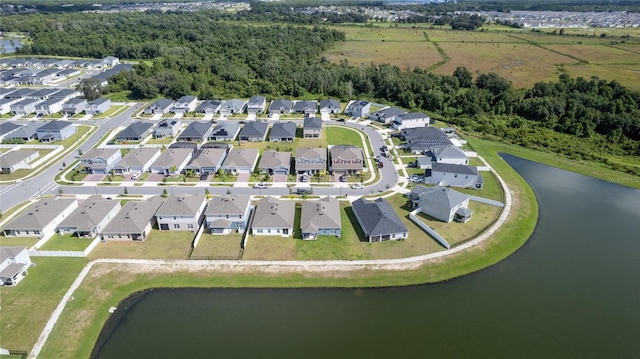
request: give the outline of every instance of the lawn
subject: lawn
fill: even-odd
[[[488,171],[483,171],[479,173],[483,176],[484,183],[483,188],[480,190],[468,188],[452,188],[456,191],[470,195],[486,198],[499,201],[504,203],[504,197],[503,192],[501,188],[497,179],[493,173]]]
[[[343,145],[343,144],[356,146],[362,148],[362,139],[360,135],[358,130],[347,128],[340,126],[327,126],[326,131],[329,145]]]
[[[154,228],[144,241],[130,241],[110,240],[105,243],[98,244],[89,256],[90,259],[103,258],[130,258],[153,259],[187,259],[191,250],[191,244],[195,234],[189,231],[161,231]]]
[[[172,143],[175,139],[174,137],[154,138],[153,137],[147,141],[146,144],[156,144],[167,145]]]
[[[206,231],[202,234],[198,244],[191,255],[191,259],[238,259],[240,255],[242,235],[238,233],[234,233],[227,235],[212,235]]]
[[[84,251],[95,238],[79,238],[70,234],[62,235],[58,234],[54,234],[39,250],[45,250],[68,251]]]
[[[38,242],[39,238],[37,237],[5,237],[4,235],[0,235],[0,246],[14,246],[25,247],[29,248]]]

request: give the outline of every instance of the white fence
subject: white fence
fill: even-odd
[[[421,211],[421,207],[420,207],[409,213],[409,218],[426,232],[447,249],[450,249],[450,246],[448,242],[434,230],[419,219],[416,214]]]
[[[30,256],[55,257],[86,257],[97,245],[101,241],[100,236],[96,236],[94,239],[84,251],[72,251],[50,250],[33,250],[34,247],[28,251]],[[41,245],[45,243],[44,242],[42,240],[37,243],[43,242]]]

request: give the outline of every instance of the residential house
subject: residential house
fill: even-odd
[[[370,243],[391,240],[402,240],[408,238],[408,230],[406,226],[386,199],[381,198],[371,201],[360,198],[352,203],[352,210],[357,220],[367,239]]]
[[[391,123],[393,129],[400,130],[407,128],[411,128],[424,127],[428,126],[430,122],[430,117],[420,112],[412,112],[410,113],[405,113],[395,117]]]
[[[56,88],[41,88],[31,93],[26,97],[39,100],[44,100],[48,99],[54,94],[60,90]]]
[[[169,148],[160,154],[160,155],[151,165],[148,170],[152,173],[157,173],[167,175],[173,175],[181,173],[192,158],[194,151],[192,148]]]
[[[244,113],[247,105],[247,101],[240,99],[231,99],[223,102],[219,110],[221,115],[225,116]]]
[[[38,139],[42,142],[47,142],[60,141],[65,139],[73,135],[77,130],[75,126],[72,122],[67,121],[63,121],[53,120],[55,121],[50,121],[39,127],[36,132]]]
[[[266,97],[262,96],[254,96],[249,99],[249,100],[247,104],[247,112],[250,113],[259,114],[263,113],[266,107]]]
[[[39,237],[41,238],[46,237],[54,233],[55,227],[75,209],[79,205],[75,198],[50,197],[52,198],[43,198],[32,204],[23,212],[9,222],[3,229],[4,236]]]
[[[302,100],[300,101],[296,101],[293,105],[293,112],[302,114],[306,117],[315,115],[318,109],[318,102],[316,101],[306,100]]]
[[[174,113],[182,113],[195,112],[197,104],[197,100],[198,100],[196,96],[183,96],[176,101],[171,111]]]
[[[115,166],[122,158],[120,149],[116,148],[95,148],[80,156],[80,163],[85,169],[87,173],[94,174],[101,174],[105,175],[110,173]]]
[[[321,100],[319,104],[319,110],[321,114],[325,113],[330,114],[339,114],[341,111],[341,105],[339,101],[334,99],[324,99],[326,100]]]
[[[29,95],[38,91],[30,88],[20,88],[18,89],[14,88],[14,90],[4,95],[4,98],[13,99],[22,99],[31,98]]]
[[[466,222],[472,217],[472,211],[468,208],[469,202],[469,196],[461,193],[449,188],[441,186],[437,186],[429,188],[421,186],[416,186],[412,191],[410,195],[414,208],[420,208],[420,211],[441,221],[448,223],[453,220],[461,222]]]
[[[412,153],[419,154],[425,153],[435,146],[451,145],[452,143],[444,132],[438,128],[434,127],[419,127],[415,128],[406,128],[400,131],[400,138],[407,142],[406,146]]]
[[[148,171],[152,163],[154,163],[161,154],[161,150],[158,148],[135,148],[126,153],[125,155],[113,168],[114,173],[121,175],[137,172],[138,173],[143,173]]]
[[[154,124],[150,122],[134,122],[128,126],[114,137],[115,141],[122,142],[139,142],[146,138],[151,132],[153,128]]]
[[[427,152],[425,157],[429,159],[433,162],[448,164],[468,165],[469,160],[465,153],[459,148],[453,145],[444,145],[440,146],[434,146]]]
[[[13,150],[0,155],[0,168],[2,174],[9,174],[19,169],[29,169],[32,167],[28,164],[39,156],[39,152],[35,150]]]
[[[65,101],[64,99],[56,98],[49,98],[35,105],[35,110],[37,115],[41,116],[54,114],[59,112],[62,110],[62,106]]]
[[[188,165],[185,167],[185,171],[191,170],[198,174],[212,174],[217,172],[221,167],[227,153],[227,149],[217,148],[203,148],[196,151]]]
[[[44,124],[40,122],[30,122],[17,129],[5,136],[5,140],[22,140],[26,142],[33,140],[37,138],[37,130]]]
[[[451,186],[465,188],[482,189],[483,183],[483,176],[478,172],[477,167],[473,166],[453,164],[443,163],[433,163],[431,169],[427,169],[424,179],[425,183],[446,186]]]
[[[327,148],[296,148],[295,161],[295,169],[298,174],[304,174],[304,173],[312,175],[327,170]]]
[[[195,195],[170,195],[160,207],[156,213],[156,221],[160,230],[183,230],[197,232],[204,219],[204,213],[207,203],[205,194],[197,194]]]
[[[87,100],[83,98],[73,98],[62,104],[62,111],[65,115],[72,116],[76,114],[80,113],[84,111],[87,104]]]
[[[181,126],[181,120],[176,118],[170,119],[162,119],[155,128],[153,134],[154,138],[164,138],[169,137],[173,138],[179,133]]]
[[[12,122],[5,121],[1,121],[3,122],[0,122],[0,140],[4,139],[6,136],[13,132],[22,127],[23,126]]]
[[[205,219],[206,227],[210,229],[211,234],[218,235],[227,235],[234,231],[240,233],[244,233],[252,206],[251,205],[251,200],[249,195],[224,195],[222,196],[216,196],[212,197],[205,212]]]
[[[140,201],[128,201],[117,214],[112,221],[107,224],[102,231],[102,236],[103,240],[145,240],[155,223],[155,215],[158,210],[164,201],[163,197],[154,196],[146,200]]]
[[[267,173],[271,175],[287,175],[290,173],[291,161],[291,152],[281,152],[273,150],[265,150],[261,158],[258,166],[259,170],[263,173]]]
[[[104,57],[101,61],[104,66],[111,67],[118,65],[120,62],[118,57],[110,56]]]
[[[209,140],[214,141],[234,141],[238,135],[240,131],[240,124],[237,122],[232,122],[226,121],[228,122],[223,122],[217,125],[212,131],[209,136]]]
[[[72,99],[80,97],[82,95],[79,91],[65,88],[66,89],[61,89],[58,91],[50,95],[50,99],[51,98],[63,99],[64,101],[68,101]]]
[[[302,238],[306,240],[312,240],[317,239],[319,235],[325,235],[334,236],[339,238],[341,235],[341,212],[339,202],[336,198],[327,196],[318,200],[311,200],[303,201],[301,211],[301,215],[300,226]]]
[[[28,85],[43,85],[52,83],[56,74],[61,70],[54,68],[47,68],[49,69],[44,69],[40,71],[36,71],[36,72],[29,76],[24,76],[20,81],[21,84]]]
[[[13,286],[18,284],[28,273],[28,269],[32,264],[26,247],[0,247],[0,286]]]
[[[276,100],[272,101],[270,105],[268,110],[269,114],[288,114],[292,112],[292,108],[293,104],[292,101],[284,99],[278,99],[280,100]]]
[[[323,122],[321,118],[315,117],[305,117],[303,125],[303,138],[319,138],[321,135]]]
[[[265,140],[268,129],[268,123],[261,121],[250,121],[246,122],[242,129],[240,130],[238,138],[240,142],[241,141],[260,142]]]
[[[234,174],[241,173],[252,173],[258,160],[259,154],[259,149],[239,148],[231,148],[223,162],[221,169],[226,173],[230,173]]]
[[[57,226],[56,231],[61,234],[71,234],[81,238],[92,238],[101,234],[103,228],[115,217],[122,207],[120,201],[116,200],[108,200],[98,195],[93,195],[82,201],[76,209]]]
[[[253,236],[274,235],[279,235],[283,237],[288,237],[293,235],[293,228],[295,213],[295,201],[281,200],[268,196],[261,199],[258,203],[253,219],[251,232]]]
[[[223,102],[224,101],[218,100],[205,100],[199,105],[198,106],[196,110],[197,113],[212,114],[218,113],[220,109]]]
[[[274,123],[271,129],[269,136],[269,141],[274,142],[293,142],[296,136],[296,132],[297,126],[294,122],[289,121],[287,122],[280,122]]]
[[[399,116],[408,112],[404,110],[396,107],[387,107],[373,113],[369,115],[369,119],[372,120],[387,124],[392,122]]]
[[[174,101],[169,99],[158,99],[144,110],[145,115],[146,114],[165,114],[169,112],[173,107],[174,105]]]
[[[94,115],[101,114],[109,110],[111,106],[111,100],[106,98],[99,98],[97,99],[89,102],[85,108],[85,113],[90,115]]]
[[[11,105],[12,105],[20,101],[20,99],[15,99],[1,98],[1,94],[0,97],[0,115],[10,113],[11,111]]]
[[[329,149],[330,163],[330,170],[333,175],[350,175],[359,174],[363,171],[364,163],[364,159],[362,149],[355,146],[342,145],[338,146],[333,146]]]
[[[213,124],[210,122],[192,121],[186,128],[182,133],[178,136],[177,141],[193,142],[197,142],[197,143],[206,141],[211,131]]]
[[[355,100],[357,101],[350,102],[345,109],[345,113],[352,116],[357,117],[365,117],[369,114],[371,103],[367,101],[363,100]]]
[[[68,68],[60,71],[55,75],[61,80],[75,76],[82,74],[80,73],[82,72],[78,69],[74,68]]]
[[[10,105],[10,110],[12,115],[27,115],[35,113],[36,108],[36,104],[40,103],[42,101],[38,99],[25,98],[21,100]]]

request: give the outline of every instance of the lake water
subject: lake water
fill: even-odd
[[[640,358],[640,191],[506,155],[504,159],[523,176],[536,192],[540,208],[539,222],[534,234],[520,250],[499,264],[468,276],[441,283],[411,287],[376,289],[163,289],[138,293],[121,305],[105,326],[93,354],[94,358],[350,358],[358,357],[389,358]]]

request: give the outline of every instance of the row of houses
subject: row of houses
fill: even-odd
[[[10,58],[0,59],[0,85],[8,86],[19,85],[46,85],[61,81],[67,78],[79,75],[81,74],[81,69],[98,69],[103,71],[91,77],[98,79],[103,79],[105,83],[107,78],[122,71],[130,70],[133,66],[129,64],[119,64],[119,58],[109,56],[102,59],[88,60],[71,60],[49,59],[27,58]]]
[[[33,114],[40,116],[51,115],[57,113],[61,113],[70,116],[83,112],[90,114],[99,114],[109,109],[111,105],[110,100],[103,98],[98,99],[89,102],[85,99],[80,97],[81,93],[73,89],[47,88],[36,89],[32,88],[0,88],[0,114],[26,115]]]
[[[42,142],[50,142],[63,140],[75,134],[77,130],[75,125],[69,121],[53,120],[55,121],[35,122],[30,122],[26,124],[19,124],[8,122],[3,122],[0,126],[0,138],[4,142],[9,142],[15,140],[19,140],[27,142],[37,139]]]
[[[175,101],[168,99],[160,99],[155,101],[144,110],[144,114],[165,114],[170,112],[177,113],[198,112],[196,113],[229,115],[246,113],[253,114],[260,114],[266,111],[270,114],[285,114],[298,113],[306,116],[312,116],[318,113],[337,114],[341,112],[341,106],[339,101],[334,99],[328,99],[320,101],[310,100],[303,100],[295,101],[284,99],[279,99],[268,102],[265,96],[254,96],[249,99],[210,100],[198,101],[197,97],[193,96],[184,96]]]
[[[83,154],[79,159],[83,171],[93,174],[108,174],[112,172],[119,175],[149,172],[170,175],[191,171],[199,175],[216,173],[220,171],[231,174],[252,173],[257,169],[262,173],[273,175],[287,175],[291,173],[293,164],[298,174],[314,174],[327,171],[337,175],[352,175],[361,173],[364,168],[364,158],[361,148],[353,146],[334,146],[330,148],[297,148],[295,157],[288,151],[265,150],[261,155],[258,149],[244,148],[235,148],[222,144],[207,144],[198,149],[191,147],[182,147],[177,143],[162,151],[158,148],[142,147],[132,149],[123,156],[119,148],[95,148]]]

